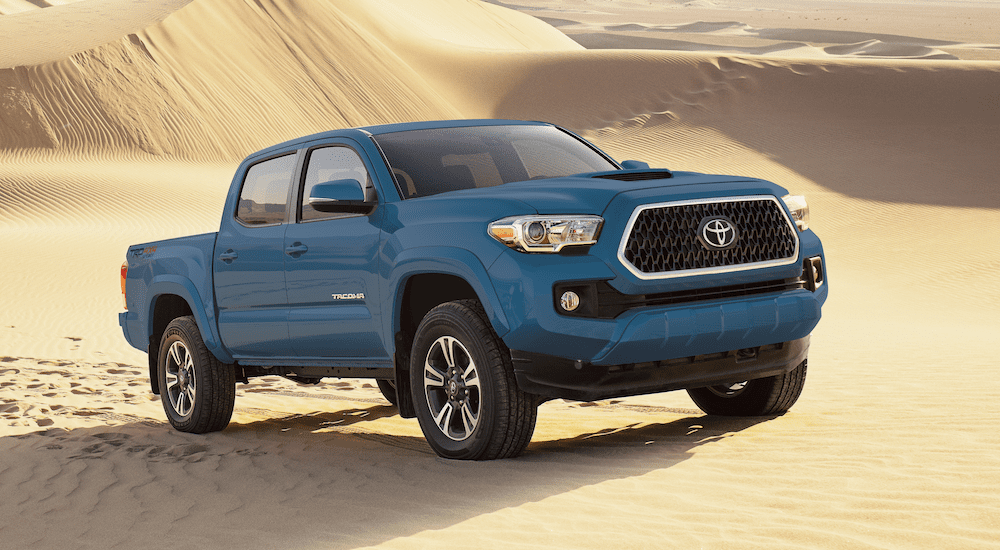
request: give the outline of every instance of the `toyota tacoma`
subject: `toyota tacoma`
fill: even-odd
[[[126,309],[118,318],[130,345],[147,352],[152,393],[160,395],[168,421],[180,431],[202,433],[225,429],[234,408],[236,382],[274,374],[307,384],[329,377],[373,379],[404,418],[416,418],[430,446],[443,458],[492,459],[519,456],[533,435],[538,404],[553,398],[587,401],[683,389],[707,415],[778,416],[790,408],[804,389],[810,333],[819,321],[828,290],[822,245],[810,227],[806,200],[762,179],[654,169],[639,161],[618,162],[576,134],[551,124],[508,120],[476,120],[394,124],[332,131],[292,140],[254,153],[241,163],[232,181],[218,232],[130,246],[120,274]]]

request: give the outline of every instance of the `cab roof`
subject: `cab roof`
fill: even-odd
[[[302,144],[320,139],[338,137],[347,137],[359,140],[367,136],[415,130],[487,126],[508,126],[512,125],[533,126],[552,126],[546,122],[500,119],[462,119],[460,120],[447,120],[412,122],[377,125],[359,127],[326,131],[293,139],[271,146],[249,155],[247,159],[263,157],[293,149]]]

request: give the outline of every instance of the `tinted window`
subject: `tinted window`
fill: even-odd
[[[291,154],[256,164],[247,171],[241,191],[236,217],[247,225],[284,223],[289,189],[294,171],[296,156]]]
[[[588,172],[617,170],[617,166],[583,142],[552,126],[482,126],[403,131],[374,136],[385,154],[405,198],[432,195],[452,190],[489,187],[517,181],[568,176]]]
[[[539,139],[520,139],[511,143],[524,163],[529,179],[541,179],[601,170],[612,170],[616,167],[601,167],[596,169],[583,158],[566,154],[559,144],[552,143]]]
[[[365,186],[365,197],[367,201],[375,200],[374,189],[363,161],[355,151],[347,147],[338,146],[316,149],[311,152],[303,186],[301,205],[301,220],[305,221],[338,217],[342,217],[348,214],[319,212],[307,203],[313,185],[344,179],[355,179]]]

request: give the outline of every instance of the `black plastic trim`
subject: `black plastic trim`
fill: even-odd
[[[782,343],[697,356],[621,365],[604,366],[537,353],[510,350],[517,383],[522,391],[546,397],[585,401],[646,394],[736,382],[779,375],[792,370],[807,358],[810,336]]]
[[[663,179],[668,179],[674,177],[671,171],[663,169],[654,169],[652,170],[641,170],[637,171],[625,170],[620,173],[605,174],[592,176],[594,178],[608,179],[631,182],[632,181],[643,181]]]
[[[624,294],[615,289],[606,281],[577,281],[556,283],[553,288],[553,295],[556,311],[563,315],[577,317],[612,319],[631,309],[643,307],[651,307],[673,305],[764,294],[784,292],[806,288],[808,279],[800,277],[717,287],[661,293],[637,295]],[[560,304],[560,298],[565,291],[575,291],[580,297],[580,306],[575,311],[565,311]]]
[[[283,365],[266,367],[252,364],[246,364],[241,362],[238,366],[237,374],[245,378],[273,375],[306,379],[339,378],[374,379],[394,379],[395,371],[393,367],[374,366],[370,367],[366,366],[288,366]]]

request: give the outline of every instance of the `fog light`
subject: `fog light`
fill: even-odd
[[[575,311],[579,306],[580,302],[580,298],[578,294],[572,291],[565,291],[560,298],[560,306],[566,311]]]
[[[809,259],[809,261],[811,268],[814,288],[818,288],[824,283],[824,272],[823,268],[822,257],[817,256]]]

